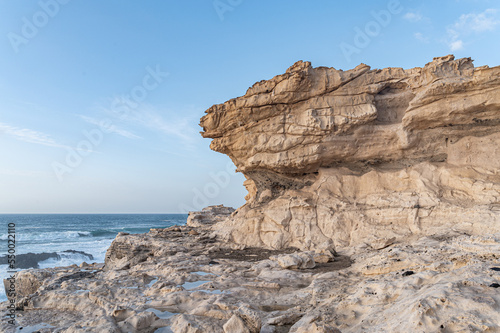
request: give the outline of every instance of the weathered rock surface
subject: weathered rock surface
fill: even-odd
[[[300,253],[296,254],[286,254],[275,256],[270,257],[270,259],[276,261],[279,265],[281,267],[285,269],[309,269],[315,267],[315,261],[313,256],[309,253]]]
[[[337,249],[366,243],[376,248],[389,239],[400,240],[411,235],[437,235],[451,232],[475,234],[500,232],[500,67],[474,67],[470,58],[455,60],[452,55],[435,59],[422,68],[371,70],[367,64],[345,71],[322,67],[313,68],[309,62],[298,61],[282,75],[254,84],[245,95],[211,107],[201,121],[203,137],[212,138],[211,149],[228,155],[247,179],[245,185],[249,192],[246,203],[225,221],[217,225],[218,234],[234,243],[278,249],[292,246],[307,250],[315,248],[326,241],[332,241]]]
[[[216,205],[203,208],[202,211],[196,212],[189,212],[187,220],[187,225],[193,227],[198,227],[215,224],[216,223],[221,222],[231,215],[235,210],[234,208],[230,207],[226,207],[223,205]]]
[[[314,268],[285,269],[269,257],[285,257],[291,254],[311,259],[312,252],[265,250],[233,249],[211,237],[211,230],[200,228],[197,235],[190,235],[188,225],[165,229],[153,229],[150,233],[139,235],[120,234],[110,247],[105,264],[90,264],[84,267],[73,266],[40,270],[28,270],[17,274],[18,292],[16,326],[9,324],[6,316],[7,303],[0,303],[0,332],[54,332],[65,333],[96,332],[173,333],[196,332],[201,333],[240,332],[265,333],[294,332],[348,333],[365,332],[500,332],[500,294],[495,286],[500,282],[500,234],[485,236],[456,235],[445,238],[422,237],[403,243],[396,242],[377,250],[365,245],[352,250],[351,260],[339,253],[329,263],[315,263]],[[145,260],[134,260],[139,248]],[[122,250],[131,246],[130,253]]]

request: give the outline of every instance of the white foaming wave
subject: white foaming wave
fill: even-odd
[[[114,239],[97,239],[89,237],[82,239],[73,239],[67,242],[52,242],[36,244],[26,244],[22,246],[22,250],[18,251],[18,254],[25,253],[40,253],[45,252],[50,253],[55,252],[59,254],[66,250],[71,250],[82,251],[93,255],[96,262],[103,262],[105,257],[105,253]]]
[[[10,276],[11,275],[7,273],[8,267],[8,265],[0,265],[0,280],[2,281]],[[0,302],[6,301],[7,299],[5,292],[5,290],[2,286],[2,288],[0,288]]]
[[[77,254],[65,256],[62,256],[62,254],[58,254],[60,255],[60,259],[56,258],[50,258],[46,260],[42,261],[38,263],[39,267],[43,269],[43,268],[62,267],[69,266],[74,264],[78,265],[85,261],[86,262],[95,262],[95,260],[92,260],[88,258],[88,257],[81,254],[77,255]]]
[[[52,232],[30,233],[26,233],[18,232],[16,235],[16,241],[21,241],[42,240],[61,240],[82,237],[88,237],[93,235],[90,231],[63,231],[61,232]],[[0,240],[8,240],[8,234],[0,234]]]
[[[83,243],[76,243],[78,242],[71,243],[57,244],[58,246],[54,249],[55,244],[46,248],[33,247],[30,252],[56,252],[60,257],[60,259],[54,258],[50,258],[44,261],[38,263],[40,268],[62,267],[74,264],[78,265],[85,261],[89,263],[95,262],[100,263],[104,262],[106,250],[108,249],[111,244],[112,240],[96,240]],[[0,281],[8,277],[7,271],[8,265],[0,265]],[[79,253],[62,252],[69,249],[72,249],[80,251],[93,255],[94,259],[93,260],[84,255]],[[0,290],[0,303],[7,300],[3,286]]]

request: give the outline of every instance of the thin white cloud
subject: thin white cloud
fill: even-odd
[[[5,135],[10,137],[19,141],[51,147],[68,149],[70,150],[83,151],[87,153],[93,153],[97,151],[78,148],[78,147],[73,148],[73,147],[56,142],[51,136],[42,132],[24,128],[21,128],[3,123],[0,123],[0,136]]]
[[[451,51],[455,51],[460,50],[464,48],[463,41],[461,40],[455,40],[457,41],[450,42],[449,46]]]
[[[112,115],[121,121],[129,122],[134,125],[139,125],[144,127],[147,129],[159,132],[165,135],[172,136],[180,139],[183,144],[192,144],[194,137],[199,133],[191,126],[192,122],[192,119],[188,117],[176,117],[169,115],[168,119],[152,106],[144,105],[139,105],[138,107],[134,108],[128,106],[122,97],[117,97],[112,100],[111,105],[114,107],[108,108],[104,108],[106,112]]]
[[[134,134],[133,133],[118,127],[114,124],[106,128],[106,132],[112,133],[131,139],[141,139],[141,137]],[[88,123],[98,126],[101,126],[101,121],[98,120],[94,118],[83,115],[79,115],[80,118]]]
[[[47,134],[29,129],[16,127],[4,123],[0,123],[0,132],[15,139],[20,141],[52,147],[64,148],[68,146],[66,146],[58,143]]]
[[[408,12],[402,17],[406,20],[413,23],[421,21],[423,17],[422,16],[420,13],[416,12]]]
[[[415,34],[414,32],[414,37],[418,40],[424,43],[428,43],[429,42],[429,38],[424,36],[422,33],[418,32],[416,32]]]
[[[451,51],[454,51],[463,49],[465,44],[464,37],[470,36],[472,34],[477,34],[492,31],[494,31],[499,24],[500,26],[500,12],[496,9],[490,8],[481,13],[470,13],[461,15],[455,23],[447,28],[447,43]]]
[[[493,31],[500,22],[499,13],[497,9],[488,9],[483,12],[479,14],[471,13],[462,15],[457,22],[453,25],[453,29],[459,32],[470,31],[474,32],[479,33],[487,31]]]

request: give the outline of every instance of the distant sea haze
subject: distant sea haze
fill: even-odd
[[[7,263],[9,228],[9,224],[15,223],[15,248],[17,259],[17,270],[25,269],[28,265],[34,268],[43,268],[63,266],[74,264],[78,265],[85,261],[89,263],[96,262],[104,262],[106,250],[119,232],[138,233],[148,232],[152,228],[163,228],[175,225],[182,225],[186,223],[187,214],[0,214],[0,278],[4,279],[8,276],[7,272],[8,268]],[[6,300],[5,292],[2,286],[0,290],[0,301]],[[25,255],[29,253],[37,255]]]

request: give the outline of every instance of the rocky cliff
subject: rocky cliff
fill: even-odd
[[[313,68],[309,62],[298,61],[283,74],[255,84],[242,96],[211,107],[201,121],[203,138],[212,138],[211,149],[228,155],[247,179],[244,184],[248,190],[247,203],[223,223],[217,225],[217,231],[224,239],[240,244],[278,249],[292,246],[306,250],[322,246],[348,247],[366,243],[375,248],[383,247],[387,241],[415,235],[472,234],[500,232],[500,67],[474,67],[471,58],[456,59],[450,56],[436,58],[422,68],[405,69],[399,68],[372,69],[364,64],[347,71],[323,67]]]

